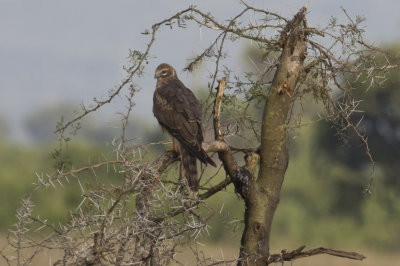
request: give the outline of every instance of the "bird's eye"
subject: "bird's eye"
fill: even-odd
[[[161,73],[161,76],[166,76],[167,75],[167,71],[165,70],[164,69]]]

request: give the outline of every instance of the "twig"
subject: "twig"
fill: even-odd
[[[213,118],[214,132],[216,140],[225,142],[221,132],[220,123],[221,106],[222,104],[223,93],[226,82],[224,76],[219,82],[218,88],[216,96],[214,105]],[[230,150],[218,152],[219,158],[222,162],[224,166],[225,171],[228,173],[231,178],[236,178],[238,168],[239,168],[237,163]]]
[[[114,164],[121,164],[124,162],[120,160],[113,160],[109,161],[106,161],[99,163],[91,165],[86,166],[78,169],[63,173],[64,172],[61,172],[53,178],[56,179],[61,178],[67,176],[72,175],[89,170],[93,170],[94,169],[105,165]]]
[[[230,184],[233,181],[229,178],[226,178],[226,179],[222,181],[216,185],[208,189],[208,191],[204,193],[199,195],[199,199],[203,199],[202,200],[206,199],[210,197],[216,193],[220,191]]]
[[[114,92],[110,94],[106,100],[101,101],[94,99],[94,102],[97,104],[92,108],[88,109],[84,108],[84,112],[76,117],[65,124],[60,126],[56,129],[55,133],[62,133],[70,126],[75,122],[80,120],[84,117],[91,113],[96,111],[104,105],[110,103],[132,79],[137,72],[142,71],[143,65],[149,54],[152,46],[155,40],[156,33],[160,26],[169,22],[190,11],[193,8],[188,8],[183,10],[168,18],[160,22],[153,25],[152,27],[152,31],[150,40],[145,51],[141,56],[139,61],[137,63],[133,68],[129,69],[130,72],[127,78],[124,80],[122,82]]]
[[[224,90],[224,89],[226,82],[226,78],[224,77],[223,76],[219,82],[217,93],[215,99],[214,110],[213,119],[214,127],[215,139],[221,141],[223,140],[223,138],[220,125],[220,118],[222,101]]]
[[[276,262],[291,261],[301,258],[308,257],[321,254],[326,254],[339,257],[356,260],[362,260],[366,258],[364,255],[354,252],[350,252],[331,249],[322,247],[305,251],[302,250],[306,247],[302,246],[290,252],[286,252],[286,250],[282,250],[280,254],[271,254],[267,261],[268,264]]]

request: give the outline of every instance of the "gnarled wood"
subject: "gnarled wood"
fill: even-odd
[[[305,19],[306,9],[304,6],[287,25],[281,36],[282,51],[272,84],[267,96],[262,122],[261,142],[260,151],[260,169],[256,183],[253,186],[249,197],[246,201],[245,228],[242,236],[240,256],[243,260],[238,263],[240,265],[266,265],[269,254],[269,241],[272,221],[279,199],[279,195],[288,163],[288,154],[286,146],[286,127],[288,112],[291,105],[290,91],[295,88],[303,69],[303,64],[306,53],[305,35],[303,31]]]

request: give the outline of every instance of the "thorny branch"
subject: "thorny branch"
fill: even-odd
[[[168,23],[191,10],[191,8],[188,8],[177,13],[169,18],[162,21],[153,25],[150,40],[144,53],[139,53],[138,59],[128,70],[128,77],[122,81],[122,83],[114,90],[110,90],[109,96],[104,100],[98,100],[95,98],[93,99],[95,106],[91,108],[87,108],[83,105],[82,107],[83,111],[80,115],[64,124],[59,125],[56,129],[55,133],[63,134],[65,130],[76,122],[81,120],[90,113],[95,112],[103,106],[111,102],[116,96],[120,94],[123,88],[132,81],[132,78],[136,75],[140,76],[144,70],[143,64],[149,58],[151,48],[156,38],[156,33],[160,26]]]

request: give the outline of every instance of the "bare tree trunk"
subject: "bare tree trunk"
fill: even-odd
[[[305,20],[306,8],[302,8],[299,12],[287,25],[283,32],[281,37],[282,53],[280,57],[279,62],[271,87],[267,96],[262,123],[260,154],[260,170],[256,181],[251,188],[252,190],[249,197],[246,201],[245,228],[242,236],[241,245],[241,257],[243,260],[238,264],[251,265],[267,265],[269,254],[269,243],[272,221],[279,199],[280,190],[283,182],[289,159],[286,144],[286,139],[288,115],[292,103],[291,94],[295,90],[297,82],[303,70],[303,64],[306,54],[305,35],[303,31]]]

